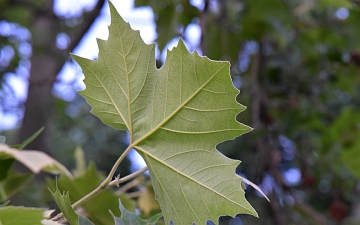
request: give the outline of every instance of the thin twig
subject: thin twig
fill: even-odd
[[[276,223],[276,224],[281,225],[286,225],[287,223],[285,218],[286,214],[284,214],[284,210],[279,203],[277,198],[276,197],[274,193],[271,193],[269,196],[271,209],[272,209],[274,217],[275,217]]]
[[[296,197],[295,200],[295,207],[296,207],[301,211],[304,213],[308,214],[309,216],[317,222],[317,224],[325,225],[330,224],[330,222],[326,217],[315,210],[315,209],[299,200]]]
[[[139,179],[134,179],[134,180],[124,185],[115,192],[116,195],[119,195],[126,192],[128,190],[139,185],[141,182],[140,183]]]
[[[110,183],[116,171],[116,170],[120,164],[124,159],[133,147],[130,145],[121,155],[115,163],[112,168],[105,180],[95,189],[89,193],[73,204],[72,203],[72,208],[74,209],[79,206],[83,204],[98,194],[104,190],[109,187],[109,183]],[[51,220],[55,221],[59,219],[63,216],[63,213],[61,213],[57,215]],[[131,178],[126,178],[129,179]]]
[[[108,175],[106,179],[95,189],[91,192],[76,202],[72,205],[72,208],[75,208],[83,204],[90,199],[99,193],[107,188],[113,177],[116,171],[116,170],[120,164],[124,159],[126,156],[130,151],[132,149],[130,145],[122,154],[115,163]]]
[[[109,184],[109,186],[117,186],[122,183],[123,183],[140,175],[149,169],[148,168],[147,166],[146,166],[141,169],[124,177],[120,179],[111,181]]]

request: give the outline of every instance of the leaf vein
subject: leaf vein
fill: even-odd
[[[201,151],[211,154],[218,156],[219,155],[214,153],[201,149],[195,149],[193,150],[188,150],[181,152],[175,154],[168,157],[162,160],[164,160],[164,161],[177,156],[181,156],[180,155],[192,152],[201,152]]]
[[[104,111],[93,111],[95,110],[91,111],[94,113],[97,113],[110,114],[119,116],[119,114],[114,112]]]
[[[179,113],[178,115],[188,121],[193,122],[201,122],[199,121],[190,119],[184,116]]]
[[[208,80],[200,87],[199,87],[197,91],[193,94],[182,104],[177,108],[165,119],[159,124],[142,137],[139,139],[134,143],[132,144],[136,145],[140,143],[140,142],[144,140],[151,135],[160,128],[167,122],[179,111],[201,91],[201,89],[205,87],[215,76],[219,74],[222,69],[225,68],[226,64],[225,64],[219,68],[214,74],[210,76]],[[155,91],[156,85],[154,88],[154,93]],[[153,114],[152,116],[153,119]],[[152,112],[153,113],[153,109]]]
[[[92,99],[101,103],[109,105],[114,105],[112,103],[106,102],[102,100],[98,99],[94,97],[83,93],[82,95]]]
[[[191,110],[202,112],[217,112],[231,110],[240,110],[237,108],[231,108],[215,109],[199,109],[187,106],[184,106],[184,108]]]
[[[130,104],[131,104],[139,97],[141,92],[144,88],[146,81],[148,78],[149,71],[150,61],[150,57],[151,59],[150,54],[151,54],[153,50],[150,50],[152,51],[149,51],[148,63],[146,69],[147,69],[145,75],[144,81],[141,88],[140,89],[138,93],[134,98],[134,99],[131,100]],[[154,45],[152,45],[152,49],[154,48]]]
[[[124,55],[124,57],[128,56],[131,52],[131,51],[133,48],[135,42],[139,35],[139,32],[136,32],[136,36],[134,37],[131,45],[129,49],[130,49],[129,52]]]
[[[248,129],[243,129],[239,128],[235,129],[226,129],[218,130],[202,131],[183,131],[171,129],[169,128],[161,127],[159,128],[170,132],[176,133],[187,134],[204,134],[217,133],[229,131],[239,131],[246,130]]]
[[[112,103],[113,104],[109,103],[111,104],[109,105],[113,105],[118,112],[124,122],[124,124],[125,124],[127,128],[128,126],[123,116],[118,108],[115,103],[107,89],[106,89],[104,85],[99,78],[87,65],[82,65],[85,67],[89,70],[98,81],[103,88],[105,92],[106,92]],[[92,98],[95,100],[96,100],[98,99]],[[92,97],[88,96],[89,97],[91,98]],[[99,102],[101,102],[100,100]]]
[[[209,209],[207,204],[206,203],[201,190],[200,187],[200,185],[197,185],[197,187],[198,187],[201,198],[204,204],[202,205],[206,205],[205,206],[209,215],[208,217],[212,216],[211,215],[210,209]]]
[[[190,175],[188,176],[192,176],[191,177],[195,175],[196,174],[208,169],[222,166],[229,166],[229,164],[216,164],[218,165],[213,165],[206,167],[203,168],[197,171]]]
[[[195,215],[198,221],[201,221],[197,215],[193,208],[188,200],[187,196],[184,192],[182,185],[181,185],[182,183],[179,178],[179,173],[177,173],[177,178],[180,184],[180,188],[186,201],[194,215]]]
[[[160,180],[154,170],[153,169],[152,165],[149,163],[149,165],[148,165],[151,170],[154,171],[154,173],[153,173],[156,179],[157,179],[159,184],[163,190],[163,191],[165,194],[168,200],[176,214],[179,220],[181,221],[181,217],[178,215],[177,211],[172,202],[171,199],[160,181]],[[145,155],[145,158],[146,156],[148,163],[149,161],[148,156],[149,155]]]
[[[120,44],[122,52],[125,69],[126,78],[127,82],[127,101],[128,117],[129,123],[127,127],[129,132],[130,140],[130,144],[132,141],[133,135],[132,122],[132,118],[130,100],[130,92],[129,75],[128,71],[127,62],[124,49],[124,44],[122,38],[120,40]],[[127,26],[127,27],[126,34],[130,28],[130,26]],[[118,30],[119,34],[120,34],[120,31],[118,27]],[[126,33],[125,35],[122,37],[125,37]]]
[[[207,89],[204,88],[203,90],[207,92],[213,93],[216,94],[231,94],[231,92],[219,92]]]

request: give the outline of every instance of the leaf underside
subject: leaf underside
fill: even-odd
[[[252,129],[235,121],[235,115],[246,108],[234,101],[238,92],[232,85],[229,73],[229,62],[212,61],[206,57],[199,56],[197,52],[189,53],[181,39],[176,47],[167,53],[167,60],[159,70],[155,66],[155,44],[148,45],[143,42],[138,31],[134,31],[119,15],[110,2],[111,22],[108,41],[98,40],[99,56],[95,61],[73,56],[82,68],[85,78],[86,89],[80,93],[92,107],[92,113],[99,117],[104,123],[118,129],[128,129],[130,136],[130,147],[135,149],[142,155],[149,169],[154,189],[166,222],[173,221],[175,225],[186,224],[204,224],[210,219],[217,222],[219,216],[224,215],[236,216],[239,212],[258,216],[245,198],[240,179],[235,173],[235,169],[241,161],[229,159],[217,151],[215,147],[218,143],[236,137]]]

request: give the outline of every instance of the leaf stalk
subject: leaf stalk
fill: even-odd
[[[147,170],[148,170],[148,167],[146,166],[139,170],[120,179],[116,179],[112,181],[112,179],[118,167],[133,147],[133,145],[129,145],[127,148],[121,155],[114,164],[111,170],[108,175],[102,183],[95,189],[74,203],[72,205],[73,210],[74,209],[80,206],[98,194],[110,187],[117,186],[120,184],[125,182],[138,176]],[[63,213],[61,213],[52,218],[53,221],[59,220],[63,215]]]

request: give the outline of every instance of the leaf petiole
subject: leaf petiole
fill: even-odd
[[[130,145],[121,155],[115,163],[112,168],[105,180],[95,189],[71,205],[74,210],[75,208],[80,206],[98,194],[110,187],[116,186],[138,176],[147,170],[148,170],[147,166],[146,166],[139,170],[120,179],[116,179],[112,181],[111,181],[114,175],[116,170],[120,164],[124,159],[130,151],[132,149],[132,145]],[[59,220],[63,215],[63,213],[61,213],[52,218],[53,221]]]

